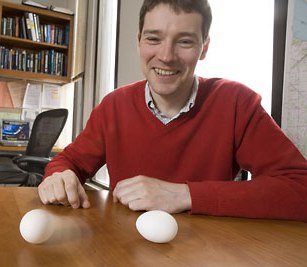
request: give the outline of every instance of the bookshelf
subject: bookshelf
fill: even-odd
[[[45,9],[19,4],[14,4],[0,0],[0,77],[18,79],[46,82],[58,83],[63,84],[71,81],[72,65],[73,35],[74,16]]]

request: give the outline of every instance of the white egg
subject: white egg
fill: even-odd
[[[176,235],[178,230],[178,226],[176,221],[174,217],[168,213],[164,211],[158,210],[155,210],[146,212],[139,216],[136,222],[136,227],[139,233],[146,239],[153,242],[158,243],[166,243],[174,239]]]
[[[44,242],[48,240],[50,238],[53,233],[55,228],[54,225],[54,219],[52,215],[46,211],[41,209],[35,209],[26,213],[23,217],[20,223],[20,232],[22,236],[27,242],[35,244],[39,244]]]

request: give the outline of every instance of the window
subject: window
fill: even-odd
[[[116,52],[117,17],[118,7],[118,1],[100,0],[102,1],[98,1],[99,11],[98,22],[97,45],[96,71],[95,90],[95,105],[98,104],[105,95],[115,89],[115,84]],[[103,166],[96,174],[93,180],[107,187],[108,187],[109,183],[109,177],[108,172],[106,166]]]
[[[210,34],[211,39],[208,52],[206,58],[198,63],[196,70],[197,75],[205,77],[220,77],[238,81],[248,86],[262,96],[262,104],[268,113],[271,113],[272,87],[273,38],[274,24],[274,0],[260,0],[256,1],[238,0],[210,0],[213,15],[213,19]]]

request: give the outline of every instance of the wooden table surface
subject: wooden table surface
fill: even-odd
[[[37,188],[9,187],[1,187],[0,192],[0,266],[34,266],[78,266],[87,267],[91,266],[160,267],[174,266],[185,267],[193,266],[200,267],[206,266],[215,267],[251,267],[255,266],[268,267],[302,267],[307,266],[307,224],[300,222],[213,217],[200,215],[178,214],[174,215],[179,225],[178,233],[174,240],[166,244],[157,244],[149,242],[139,235],[135,227],[135,221],[142,212],[134,212],[120,204],[112,202],[112,196],[106,191],[88,191],[92,206],[90,209],[73,209],[69,207],[48,205],[42,205],[37,194]],[[19,224],[22,217],[26,212],[36,208],[40,208],[50,211],[61,225],[48,242],[38,245],[34,245],[26,242],[21,236],[19,230]]]
[[[11,152],[9,151],[18,152],[25,152],[26,148],[26,146],[6,146],[0,145],[0,151],[6,151]],[[52,149],[52,153],[58,153],[63,151],[63,149],[58,147],[53,147]]]

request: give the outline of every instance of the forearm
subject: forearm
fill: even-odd
[[[95,155],[90,149],[86,150],[82,147],[80,147],[79,143],[73,143],[64,149],[65,150],[53,158],[51,162],[46,166],[44,178],[45,177],[49,176],[56,172],[61,172],[67,170],[72,170],[77,176],[82,184],[85,183],[86,179],[93,176],[100,167],[99,163],[102,162],[99,156]]]
[[[191,194],[192,203],[191,214],[205,214],[217,216],[227,216],[253,218],[281,219],[307,221],[307,190],[306,177],[303,177],[295,183],[286,177],[277,177],[259,176],[250,181],[239,182],[231,181],[210,181],[189,183],[189,187]]]
[[[61,154],[60,154],[56,156],[48,163],[48,164],[45,169],[45,173],[43,179],[45,179],[48,177],[52,176],[54,173],[61,172],[68,170],[72,170],[79,178],[80,176],[78,170],[74,164],[74,163],[68,160],[65,155]]]

